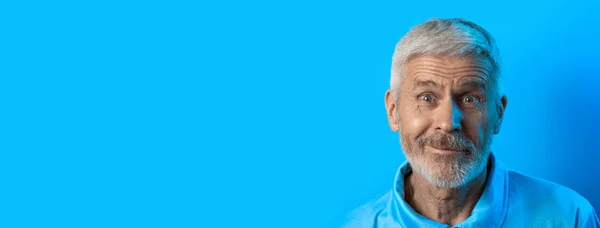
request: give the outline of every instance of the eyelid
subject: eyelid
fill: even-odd
[[[431,92],[421,92],[423,93],[419,93],[417,97],[421,97],[425,95],[430,95],[435,97],[435,94]]]
[[[467,97],[473,97],[477,100],[473,102],[466,102],[469,103],[482,102],[483,100],[482,101],[483,97],[477,94],[472,93],[468,93],[464,95],[463,95],[460,100],[463,101]]]
[[[429,92],[422,92],[424,93],[420,93],[417,97],[416,96],[417,100],[423,101],[422,100],[421,98],[426,95],[428,95],[432,97],[432,102],[436,100],[437,100],[437,96],[433,93]]]

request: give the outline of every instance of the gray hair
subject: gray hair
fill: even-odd
[[[397,44],[392,59],[392,63],[390,88],[396,101],[399,97],[399,90],[401,82],[401,68],[411,60],[417,57],[427,55],[467,57],[474,56],[480,56],[486,58],[490,64],[490,88],[495,88],[497,94],[501,93],[499,57],[498,49],[495,42],[492,37],[486,30],[472,22],[458,18],[451,19],[432,19],[416,26],[409,31]]]

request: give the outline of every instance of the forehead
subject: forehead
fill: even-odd
[[[412,59],[404,65],[404,78],[411,82],[422,80],[445,81],[462,81],[466,79],[480,80],[485,83],[487,83],[490,76],[490,65],[486,58],[480,57],[466,57],[444,56],[420,56]]]

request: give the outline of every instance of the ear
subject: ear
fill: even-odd
[[[384,98],[387,116],[389,125],[393,132],[397,132],[399,131],[398,126],[398,122],[399,120],[397,114],[397,105],[391,90],[387,90],[385,94],[385,98]]]
[[[496,104],[496,110],[497,110],[496,114],[497,114],[496,120],[494,128],[494,134],[498,134],[500,132],[500,128],[502,124],[503,119],[506,107],[507,107],[507,99],[506,95],[502,95],[502,96],[499,101],[501,101]]]

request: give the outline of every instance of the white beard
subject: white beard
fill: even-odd
[[[485,140],[482,148],[478,148],[476,152],[470,155],[465,153],[454,155],[448,155],[434,154],[429,152],[423,151],[419,148],[410,148],[400,139],[400,143],[406,157],[413,171],[423,176],[433,185],[443,188],[457,188],[465,185],[474,179],[482,173],[486,167],[489,156],[491,152],[490,148],[492,140],[493,133],[489,132]],[[410,149],[418,151],[409,151]]]

